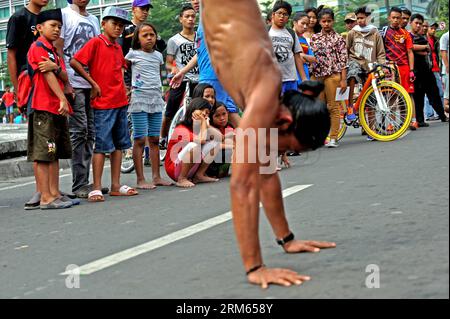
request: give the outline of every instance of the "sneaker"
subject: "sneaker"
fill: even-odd
[[[418,129],[419,127],[418,122],[416,121],[412,122],[411,121],[410,127],[409,127],[411,131],[414,131]]]
[[[418,126],[421,128],[425,127],[429,127],[430,125],[429,124],[425,122],[420,122],[422,123],[418,123]]]
[[[369,136],[367,136],[367,141],[375,141],[375,139],[373,137]]]
[[[440,122],[447,123],[449,122],[449,118],[447,117],[439,119],[442,121]]]
[[[326,145],[326,147],[331,148],[335,148],[339,147],[339,145],[337,141],[333,139]]]
[[[386,129],[389,133],[390,132],[394,131],[394,126],[390,123]]]
[[[144,166],[149,167],[151,166],[151,163],[149,158],[145,158],[144,161]]]
[[[346,114],[345,119],[346,117],[346,121],[350,123],[356,120],[357,118],[355,114],[353,113],[351,114]]]
[[[426,121],[435,121],[440,120],[439,116],[434,116],[427,118]]]

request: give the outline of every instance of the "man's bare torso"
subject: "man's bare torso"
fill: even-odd
[[[212,64],[220,81],[228,93],[243,110],[246,106],[254,93],[258,91],[265,91],[263,87],[267,86],[268,91],[280,90],[281,84],[281,74],[273,52],[272,44],[268,35],[256,0],[202,0],[202,21]]]

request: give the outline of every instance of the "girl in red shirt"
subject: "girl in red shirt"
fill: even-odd
[[[193,187],[198,183],[217,182],[218,179],[207,176],[206,172],[218,149],[220,152],[220,143],[217,142],[219,134],[216,129],[211,128],[209,122],[209,115],[211,107],[208,101],[202,98],[195,98],[191,102],[186,111],[185,118],[175,129],[169,141],[167,151],[167,156],[165,162],[165,168],[168,176],[176,182],[176,186],[184,188],[189,188]],[[215,140],[210,139],[214,136]]]
[[[210,176],[214,176],[220,178],[227,177],[229,174],[229,170],[231,162],[232,155],[232,151],[234,144],[234,128],[229,122],[229,113],[225,105],[221,102],[217,102],[213,107],[210,114],[210,121],[213,127],[219,130],[222,136],[221,151],[216,157],[207,170],[207,174]]]

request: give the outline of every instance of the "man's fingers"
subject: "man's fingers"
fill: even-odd
[[[336,247],[336,243],[332,242],[314,241],[307,241],[306,244],[312,246],[319,248],[332,248]]]
[[[320,251],[320,249],[316,247],[308,245],[305,245],[303,250],[309,252],[316,253]]]
[[[279,278],[275,280],[274,283],[280,285],[288,287],[292,285],[292,283],[288,280],[283,278]]]
[[[262,289],[267,289],[268,288],[268,284],[266,280],[263,278],[261,284]]]

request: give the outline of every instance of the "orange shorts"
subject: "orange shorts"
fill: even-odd
[[[407,92],[411,94],[415,92],[414,87],[414,83],[410,81],[410,75],[409,77],[410,69],[408,65],[400,65],[402,66],[398,66],[400,77],[401,82],[400,84],[405,88]]]

